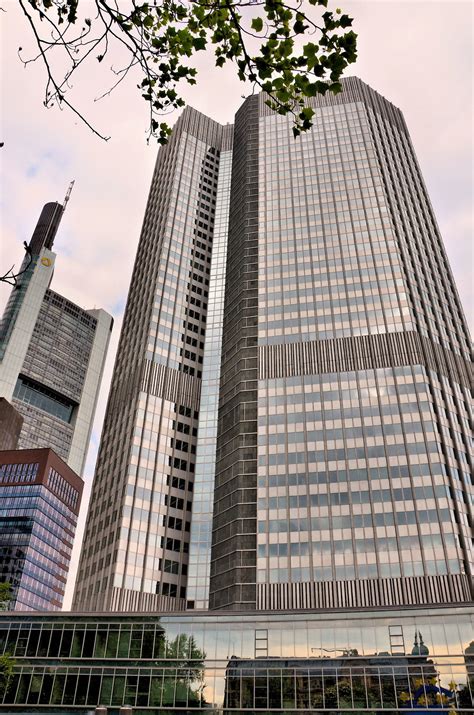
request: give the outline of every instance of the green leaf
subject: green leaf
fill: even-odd
[[[308,27],[308,25],[305,25],[302,20],[298,19],[297,19],[293,26],[293,31],[297,34],[303,34]]]
[[[261,32],[263,29],[263,21],[261,17],[256,17],[252,19],[251,26],[253,30],[257,32]]]
[[[287,103],[290,98],[290,93],[283,89],[281,90],[277,90],[276,95],[279,100],[283,103]]]
[[[344,28],[352,26],[353,20],[352,18],[345,14],[339,18],[339,24],[341,28]]]
[[[300,114],[301,119],[306,120],[311,120],[311,119],[314,115],[314,110],[310,107],[307,107],[303,108]]]
[[[317,90],[316,83],[311,82],[307,82],[303,91],[303,94],[308,97],[312,97],[316,96],[317,92]]]
[[[206,39],[202,37],[195,37],[193,41],[194,49],[198,51],[200,50],[204,50],[206,47]]]

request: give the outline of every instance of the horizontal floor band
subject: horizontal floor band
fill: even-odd
[[[470,602],[472,598],[468,575],[452,575],[420,576],[407,577],[315,582],[259,584],[257,591],[257,610],[264,610],[355,608],[453,603],[461,603]]]
[[[272,379],[302,375],[351,371],[421,364],[432,370],[439,372],[469,387],[471,383],[471,366],[461,357],[415,332],[399,332],[323,340],[260,346],[258,351],[259,363],[259,379]]]

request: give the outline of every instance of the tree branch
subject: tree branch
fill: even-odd
[[[171,129],[156,118],[185,105],[178,86],[181,80],[194,84],[197,71],[190,60],[196,52],[213,48],[217,67],[231,61],[237,65],[239,79],[252,82],[252,91],[261,90],[268,94],[267,104],[281,114],[293,114],[295,135],[311,126],[311,110],[304,105],[304,98],[341,90],[339,79],[346,66],[356,60],[356,34],[347,30],[353,21],[339,11],[322,13],[322,23],[317,24],[304,11],[304,0],[185,0],[132,0],[131,7],[127,0],[93,0],[96,11],[94,20],[87,19],[81,31],[70,36],[78,19],[79,0],[75,6],[66,0],[18,0],[32,30],[38,53],[28,60],[19,55],[25,66],[40,59],[46,69],[45,106],[68,107],[98,138],[107,139],[65,95],[73,88],[70,83],[73,74],[97,52],[96,60],[101,63],[116,43],[129,58],[119,69],[109,66],[115,78],[109,88],[93,99],[98,101],[111,94],[137,67],[143,76],[138,87],[149,108],[149,139],[152,135],[165,144]],[[57,80],[50,61],[55,50],[62,50],[68,64],[63,77]],[[42,37],[33,17],[33,12],[51,28],[51,37]],[[294,49],[297,36],[312,38],[316,36],[319,43],[309,42],[300,50]],[[253,57],[246,44],[248,38],[261,44]],[[326,9],[328,0],[306,0],[311,5]],[[50,17],[51,6],[57,11],[58,21]],[[250,7],[256,12],[240,14],[239,10]]]

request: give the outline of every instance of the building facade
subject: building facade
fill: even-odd
[[[222,304],[222,236],[215,254],[213,250],[217,216],[219,221],[218,233],[226,230],[223,193],[228,192],[228,180],[218,184],[221,151],[229,152],[233,127],[223,127],[192,109],[185,110],[168,145],[159,151],[131,282],[105,418],[80,561],[73,608],[90,610],[169,609],[185,607],[193,496],[194,492],[204,359],[208,362],[206,381],[209,400],[216,400],[212,373],[218,360],[219,339],[209,342],[205,356],[207,320],[211,321],[210,337],[218,328],[216,314]],[[208,485],[208,456],[204,448],[199,459],[202,487],[197,501],[203,505],[203,529],[195,525],[197,542],[204,541],[210,549],[210,511],[213,489]],[[215,425],[215,413],[205,427],[210,430],[211,450]],[[210,294],[211,269],[214,287]]]
[[[294,142],[290,119],[271,113],[260,96],[248,98],[236,116],[222,354],[221,390],[210,590],[210,608],[316,608],[461,601],[472,599],[472,457],[468,422],[469,398],[469,334],[421,174],[401,112],[360,80],[348,79],[340,95],[310,100],[315,112],[313,129]]]
[[[7,690],[0,693],[2,711],[92,714],[98,705],[107,708],[108,715],[119,715],[120,706],[129,705],[135,715],[189,715],[194,712],[224,715],[251,713],[328,714],[357,713],[473,713],[474,683],[472,672],[472,635],[474,631],[473,606],[441,607],[288,613],[282,612],[185,612],[177,614],[0,614],[0,656],[8,652],[14,659],[14,673]]]
[[[294,140],[290,118],[272,113],[262,95],[248,98],[236,115],[234,126],[223,127],[191,109],[185,110],[167,147],[160,150],[150,192],[125,317],[96,472],[74,603],[78,610],[163,609],[188,607],[245,610],[382,607],[472,601],[473,491],[469,425],[470,337],[441,239],[402,113],[359,79],[348,78],[340,95],[310,99],[315,112],[313,129]]]
[[[29,245],[29,250],[22,266],[23,271],[9,298],[0,326],[0,395],[10,402],[24,419],[18,442],[20,448],[52,447],[78,475],[82,473],[86,457],[99,389],[113,321],[110,315],[102,310],[84,310],[49,288],[52,279],[56,256],[51,249],[65,207],[57,203],[48,203],[43,209]]]
[[[10,610],[61,610],[84,482],[50,449],[0,451],[0,582],[10,582],[12,598],[9,606]]]

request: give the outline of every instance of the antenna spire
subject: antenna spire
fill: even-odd
[[[62,207],[63,214],[65,210],[70,197],[73,187],[75,183],[75,179],[70,182]]]

